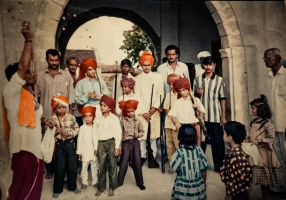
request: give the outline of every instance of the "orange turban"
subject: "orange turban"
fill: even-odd
[[[95,118],[95,115],[96,107],[91,106],[87,106],[83,108],[82,111],[82,117],[84,117],[86,113],[92,113],[90,114],[94,117],[92,118]]]
[[[149,51],[145,51],[141,54],[143,55],[140,55],[139,62],[142,67],[144,63],[146,60],[152,67],[154,64],[154,57],[153,57],[151,52]]]
[[[69,109],[69,105],[68,102],[69,102],[67,97],[62,95],[57,95],[59,96],[54,96],[51,101],[52,113],[53,115],[56,108],[59,104],[63,105],[67,107],[67,109],[66,113],[67,113]]]
[[[176,80],[180,78],[181,78],[181,76],[174,73],[169,75],[168,74],[167,80],[167,84],[170,85]]]
[[[80,80],[86,77],[85,74],[87,71],[89,67],[91,67],[96,70],[97,68],[97,64],[96,60],[92,59],[83,58],[83,62],[81,62],[80,67],[79,76],[79,80]]]
[[[102,102],[103,102],[108,106],[112,113],[116,115],[115,108],[114,108],[116,104],[116,101],[112,98],[106,95],[103,95],[101,98],[100,104]]]
[[[124,109],[126,111],[130,109],[135,110],[136,110],[138,105],[138,101],[134,100],[128,100],[125,102]]]

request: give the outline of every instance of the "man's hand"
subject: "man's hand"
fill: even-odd
[[[82,158],[82,154],[78,154],[78,158],[81,159]]]
[[[95,94],[95,99],[101,100],[99,99],[101,99],[101,95],[97,94]]]
[[[22,23],[21,32],[25,39],[25,42],[29,41],[31,44],[32,42],[33,37],[31,32],[30,29],[30,22],[28,21],[23,21]]]
[[[149,110],[149,114],[150,116],[154,114],[157,110],[157,109],[153,107]]]
[[[146,113],[142,114],[142,115],[147,122],[149,122],[151,119],[151,117],[149,113]]]
[[[221,116],[220,125],[222,126],[226,124],[226,117],[225,116]]]
[[[119,148],[115,148],[114,153],[115,156],[119,156],[120,154],[120,149]]]
[[[97,156],[98,156],[98,151],[96,150],[94,150],[94,155]]]
[[[203,92],[203,88],[198,88],[196,92],[196,95],[200,98],[202,96]]]
[[[91,98],[95,99],[96,97],[96,93],[95,92],[92,92],[88,93],[88,96]]]
[[[55,126],[56,126],[56,122],[52,119],[49,118],[45,119],[47,118],[41,118],[41,123],[44,124],[51,129]]]

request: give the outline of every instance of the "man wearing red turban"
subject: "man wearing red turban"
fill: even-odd
[[[162,76],[156,72],[152,72],[151,69],[154,63],[154,58],[149,50],[144,52],[140,53],[140,57],[139,62],[142,68],[143,72],[136,77],[135,94],[140,96],[139,101],[141,105],[140,112],[138,110],[138,117],[141,121],[146,132],[140,141],[142,163],[144,163],[146,159],[146,143],[148,126],[148,122],[150,122],[151,135],[150,136],[151,141],[151,146],[153,153],[154,158],[156,157],[157,151],[156,139],[160,137],[160,115],[158,109],[160,106],[164,97],[164,93]]]

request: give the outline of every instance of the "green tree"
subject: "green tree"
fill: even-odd
[[[132,30],[124,31],[123,36],[124,34],[125,39],[123,40],[123,44],[119,49],[124,51],[124,53],[127,53],[127,58],[131,59],[134,65],[139,59],[139,55],[140,51],[145,50],[149,50],[154,53],[154,47],[151,40],[147,34],[138,26],[137,25],[133,25],[132,28]]]

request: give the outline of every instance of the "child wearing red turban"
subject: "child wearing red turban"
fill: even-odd
[[[200,112],[205,113],[204,108],[199,98],[195,97],[191,99],[190,92],[190,83],[188,79],[186,78],[179,78],[173,83],[174,89],[178,94],[178,98],[170,110],[168,114],[178,130],[179,130],[182,124],[191,124],[196,128],[197,132],[197,139],[198,137],[197,143],[199,147],[201,144],[201,137],[199,121],[194,110],[194,107],[198,107],[197,108]]]
[[[173,82],[174,82],[180,78],[182,77],[178,75],[173,73],[173,74],[168,75],[167,80],[167,82],[169,86],[169,91],[166,95],[164,103],[164,109],[166,113],[165,124],[166,142],[168,159],[170,163],[171,162],[172,156],[178,147],[179,143],[177,136],[178,135],[178,131],[176,127],[172,121],[170,116],[168,114],[169,111],[172,107],[177,99],[178,92],[175,91],[173,86]],[[170,168],[168,171],[169,175],[170,174],[174,173],[172,169]]]
[[[100,107],[102,114],[96,118],[94,126],[96,135],[95,134],[96,139],[94,143],[95,154],[98,155],[99,164],[98,185],[98,190],[95,196],[100,196],[102,192],[106,189],[106,173],[108,168],[109,180],[109,189],[108,196],[114,196],[114,190],[118,187],[117,176],[117,162],[116,158],[120,153],[119,146],[120,146],[122,130],[120,124],[119,118],[115,115],[115,109],[114,109],[116,102],[113,98],[109,97],[110,96],[102,95],[100,102]]]
[[[138,105],[138,101],[134,100],[127,100],[123,107],[124,112],[128,115],[126,117],[122,117],[121,122],[122,132],[123,130],[122,137],[122,150],[120,160],[120,167],[118,175],[118,185],[122,187],[124,180],[128,167],[128,163],[131,162],[132,167],[137,185],[141,190],[145,190],[144,182],[143,181],[142,168],[140,150],[140,144],[137,138],[141,138],[143,136],[144,132],[142,124],[139,119],[134,115]]]
[[[82,160],[82,164],[81,177],[82,185],[80,190],[83,192],[86,191],[88,183],[88,168],[89,164],[91,165],[92,183],[93,187],[97,187],[98,179],[98,160],[94,152],[95,148],[94,145],[96,141],[95,130],[93,127],[93,120],[94,122],[96,108],[92,106],[87,106],[82,109],[82,116],[85,122],[80,128],[78,137],[77,146],[77,151],[78,157]]]
[[[55,170],[54,173],[54,177],[53,198],[58,198],[60,194],[63,190],[64,184],[64,180],[66,169],[68,169],[67,174],[68,190],[72,191],[76,194],[80,194],[80,192],[77,188],[76,182],[77,180],[77,157],[76,153],[74,137],[78,135],[79,127],[74,116],[68,113],[68,104],[69,102],[67,97],[59,94],[59,95],[52,97],[51,104],[53,115],[49,120],[53,122],[54,126],[56,127],[55,132],[55,143],[54,162],[54,166]]]

